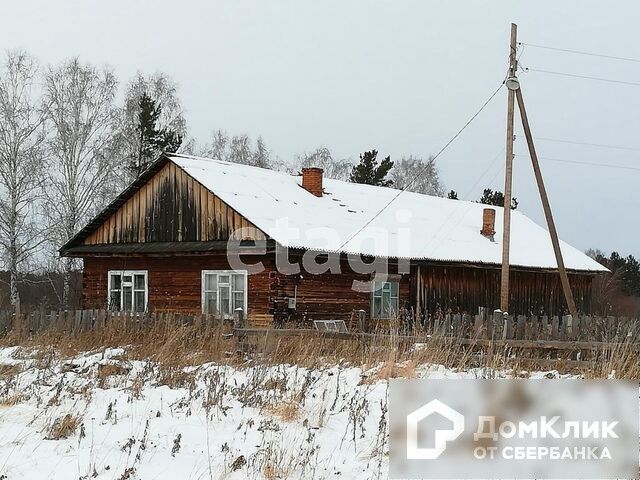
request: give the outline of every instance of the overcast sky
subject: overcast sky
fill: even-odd
[[[0,18],[0,47],[26,49],[46,65],[71,56],[113,68],[123,82],[139,71],[164,71],[178,82],[191,136],[204,143],[215,128],[263,137],[274,153],[287,162],[298,152],[325,145],[338,157],[352,157],[372,147],[395,158],[410,154],[427,156],[438,151],[457,131],[500,84],[506,71],[510,22],[517,23],[521,42],[640,59],[638,28],[640,1],[502,1],[302,1],[152,1],[3,1]],[[544,158],[640,167],[640,152],[539,140],[537,146],[560,236],[582,250],[591,247],[640,256],[640,171],[560,162]],[[519,74],[532,128],[536,137],[620,146],[640,149],[640,87],[531,72]],[[506,96],[504,89],[438,161],[447,188],[458,190],[460,198],[477,199],[486,186],[503,190]],[[640,62],[621,61],[526,47],[520,61],[525,67],[640,83]],[[514,189],[521,210],[543,225],[544,218],[528,157],[516,157]],[[526,144],[518,139],[515,153],[526,154]]]

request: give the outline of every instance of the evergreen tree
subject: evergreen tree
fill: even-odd
[[[479,201],[479,203],[490,205],[499,206],[504,207],[504,196],[503,192],[497,191],[488,188],[484,190],[484,191]],[[512,198],[511,209],[516,209],[518,205],[518,202],[516,198]]]
[[[378,150],[371,150],[360,155],[360,161],[358,165],[353,166],[350,177],[350,182],[379,186],[383,186],[387,187],[393,184],[392,180],[386,179],[387,175],[395,163],[391,161],[389,155],[378,164],[377,158]]]
[[[447,194],[447,198],[450,199],[454,200],[458,200],[458,195],[456,191],[452,190]]]
[[[587,250],[587,254],[606,267],[617,276],[621,290],[626,294],[630,296],[640,297],[640,263],[632,254],[625,257],[621,256],[618,252],[612,252],[608,258],[601,250]]]
[[[161,105],[156,103],[154,99],[145,92],[141,96],[138,103],[139,110],[138,115],[138,122],[136,129],[139,136],[138,149],[136,156],[130,163],[129,168],[137,178],[142,173],[160,152],[167,152],[171,153],[177,151],[182,142],[182,136],[174,130],[167,127],[160,129],[157,128],[157,123],[162,111]]]

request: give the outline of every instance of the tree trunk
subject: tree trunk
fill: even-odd
[[[63,308],[67,310],[72,309],[71,300],[71,280],[73,269],[73,258],[65,258],[63,265]]]
[[[10,275],[10,301],[13,309],[16,316],[20,315],[21,311],[20,306],[20,297],[18,289],[18,277],[17,264],[13,258],[11,262]]]
[[[10,233],[9,250],[10,296],[10,301],[16,317],[20,314],[20,298],[18,288],[18,260],[18,241],[17,212],[18,204],[15,195],[11,195],[11,207],[9,227]]]

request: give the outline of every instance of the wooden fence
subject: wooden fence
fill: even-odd
[[[415,327],[407,324],[405,328],[410,332],[422,332],[436,336],[450,336],[470,339],[550,341],[632,342],[640,342],[640,322],[636,318],[618,317],[581,316],[574,318],[569,315],[561,317],[555,316],[546,316],[504,315],[500,312],[490,312],[484,308],[479,308],[478,314],[474,316],[462,314],[448,314],[434,318],[427,326]],[[368,325],[364,329],[369,330]]]
[[[88,331],[92,329],[106,327],[110,322],[117,321],[119,325],[126,325],[131,328],[143,330],[159,323],[181,325],[219,326],[223,324],[222,320],[212,315],[205,314],[194,316],[167,312],[141,313],[113,312],[105,310],[89,310],[48,311],[35,311],[15,317],[12,312],[0,311],[0,337],[18,329],[23,334],[33,335],[48,331],[66,332],[70,334]]]
[[[28,338],[43,332],[54,331],[68,336],[114,325],[129,332],[150,332],[152,327],[195,326],[194,336],[202,335],[203,340],[214,337],[236,343],[230,350],[242,353],[267,349],[280,339],[302,337],[311,341],[322,339],[330,341],[324,348],[331,348],[332,341],[354,341],[363,346],[394,345],[399,349],[411,349],[415,344],[432,345],[444,342],[449,345],[456,345],[480,358],[501,352],[507,361],[516,360],[521,366],[529,362],[537,368],[592,368],[622,351],[630,352],[633,358],[640,358],[640,331],[638,319],[607,317],[540,317],[508,316],[481,309],[475,316],[452,314],[434,318],[427,325],[415,326],[401,319],[387,322],[372,321],[360,314],[351,331],[320,331],[303,324],[300,328],[254,328],[245,325],[243,312],[237,312],[233,321],[226,322],[211,315],[184,315],[172,313],[155,313],[135,314],[93,310],[34,312],[17,317],[7,312],[0,312],[0,337],[13,333],[16,339]]]
[[[441,337],[478,342],[533,342],[537,345],[547,342],[557,342],[640,343],[640,322],[636,318],[583,316],[576,318],[569,316],[560,317],[534,316],[505,316],[498,312],[489,312],[481,307],[476,315],[448,314],[433,318],[427,325],[419,326],[400,320],[383,322],[375,320],[368,320],[363,316],[356,322],[352,322],[357,328],[343,336],[347,338],[355,334],[393,334],[419,339]],[[166,322],[187,325],[197,323],[201,325],[220,325],[223,321],[211,315],[185,315],[170,313],[152,313],[138,314],[114,312],[103,310],[77,310],[73,311],[35,311],[16,318],[11,312],[0,312],[0,336],[20,327],[24,333],[35,334],[48,330],[55,330],[73,333],[106,326],[113,318],[141,328],[160,322]],[[303,327],[296,329],[247,329],[253,332],[271,331],[273,335],[316,332],[321,335],[325,333]],[[246,326],[242,312],[237,312],[236,319],[228,322],[241,330]],[[327,336],[339,337],[338,332],[328,332]]]
[[[454,314],[441,316],[424,325],[416,326],[401,320],[386,323],[366,321],[366,317],[360,315],[356,331],[332,331],[303,328],[288,329],[234,328],[233,333],[240,351],[246,352],[260,349],[283,338],[302,337],[311,342],[315,339],[327,339],[339,341],[353,341],[367,345],[394,345],[399,349],[410,349],[418,343],[427,347],[442,344],[447,348],[455,344],[479,359],[497,354],[506,362],[536,368],[573,369],[592,369],[599,365],[605,365],[615,356],[631,356],[624,358],[640,362],[640,331],[638,319],[629,318],[581,316],[575,319],[570,317],[522,316],[507,316],[481,308],[476,316]]]

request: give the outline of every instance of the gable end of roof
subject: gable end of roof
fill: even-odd
[[[157,159],[148,166],[146,170],[100,212],[66,243],[59,249],[59,255],[64,256],[69,249],[78,246],[101,225],[131,197],[136,192],[146,183],[171,160],[166,154],[162,153]]]

